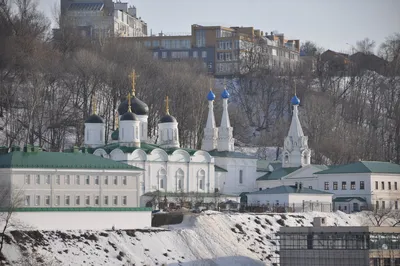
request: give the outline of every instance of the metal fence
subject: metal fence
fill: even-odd
[[[294,204],[242,204],[241,209],[242,211],[257,212],[255,213],[266,212],[286,213],[295,212],[307,212],[311,211],[328,212],[333,212],[333,204],[329,203],[325,203],[313,202],[305,202],[297,204],[293,203]]]

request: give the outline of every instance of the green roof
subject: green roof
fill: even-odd
[[[265,160],[257,160],[257,172],[269,172],[269,167],[268,167],[270,163],[269,161]]]
[[[214,165],[215,172],[229,172],[227,170],[223,168],[216,165]]]
[[[379,173],[396,174],[400,174],[400,165],[388,162],[370,161],[359,161],[351,164],[335,166],[323,171],[317,172],[315,174],[345,174],[356,173]]]
[[[275,188],[266,189],[249,193],[248,194],[248,195],[257,194],[289,194],[293,193],[300,194],[328,194],[333,195],[333,193],[326,192],[318,190],[316,190],[304,187],[300,189],[296,188],[296,186],[287,186],[281,185],[283,186],[273,187]]]
[[[336,197],[337,198],[333,199],[333,202],[350,202],[352,200],[357,200],[361,202],[365,202],[367,201],[363,198],[359,197]]]
[[[115,161],[90,154],[77,152],[73,153],[51,152],[45,152],[41,151],[35,152],[29,152],[16,151],[0,155],[0,168],[53,168],[76,169],[113,169],[136,170],[143,170],[143,169]]]
[[[287,168],[280,168],[272,172],[269,172],[262,176],[258,178],[257,177],[257,181],[268,180],[279,180],[291,173],[301,168],[302,167],[289,167]]]
[[[239,152],[225,151],[224,151],[213,150],[208,152],[211,156],[216,157],[220,157],[237,158],[252,159],[256,159],[256,157],[255,156],[251,156],[244,153]]]
[[[164,150],[167,154],[172,154],[174,151],[179,150],[183,150],[189,153],[189,155],[194,155],[194,153],[198,151],[198,150],[186,148],[162,148],[159,146],[155,144],[145,143],[146,142],[141,142],[140,147],[131,147],[123,146],[118,143],[113,143],[103,146],[95,148],[89,148],[87,152],[94,153],[95,150],[100,149],[104,149],[108,154],[112,152],[113,150],[118,148],[122,150],[125,153],[131,153],[135,150],[138,149],[143,150],[145,153],[149,154],[155,149],[160,149]]]

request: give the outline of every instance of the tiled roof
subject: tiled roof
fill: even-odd
[[[357,200],[361,202],[365,202],[367,201],[363,198],[359,197],[336,197],[337,198],[333,199],[333,202],[350,202],[352,200]]]
[[[90,154],[77,152],[73,153],[51,152],[43,152],[45,151],[30,152],[14,151],[12,152],[0,155],[0,168],[52,168],[75,169],[115,169],[138,170],[144,170],[137,167],[131,166],[127,164],[118,162]]]
[[[291,167],[287,168],[280,168],[272,172],[269,172],[262,176],[257,179],[257,181],[268,180],[279,180],[291,173],[301,168],[302,167]]]
[[[370,161],[359,161],[351,164],[335,166],[323,171],[317,172],[314,174],[336,174],[357,173],[381,173],[396,174],[400,174],[400,165],[388,162]]]
[[[333,193],[326,192],[318,190],[311,189],[309,188],[303,187],[300,189],[296,188],[296,186],[286,186],[282,185],[277,187],[272,188],[254,192],[248,193],[248,195],[261,194],[290,194],[294,193],[299,194],[327,194],[333,195]]]
[[[70,11],[100,11],[103,9],[104,5],[103,3],[71,3],[68,9]]]

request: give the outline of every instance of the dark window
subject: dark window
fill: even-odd
[[[378,186],[378,181],[375,181],[375,189],[379,189]]]
[[[355,181],[351,181],[351,190],[355,190],[356,188]]]
[[[389,258],[384,258],[383,262],[383,266],[391,266],[391,259]]]
[[[240,170],[239,173],[239,184],[242,184],[243,182],[243,170]]]
[[[324,182],[324,190],[329,190],[329,182]]]
[[[385,201],[382,201],[382,209],[385,209]]]
[[[397,190],[398,189],[397,186],[397,182],[394,182],[394,189]]]
[[[384,190],[385,188],[385,183],[383,182],[381,182],[381,189]]]
[[[388,190],[391,190],[391,182],[388,182]]]
[[[376,206],[375,207],[377,211],[379,208],[379,201],[376,201]]]
[[[346,190],[347,188],[346,189],[347,184],[346,181],[343,181],[342,184],[342,190]]]
[[[364,181],[360,181],[360,190],[364,190],[365,188],[365,186]]]
[[[338,190],[338,182],[333,182],[333,190]]]

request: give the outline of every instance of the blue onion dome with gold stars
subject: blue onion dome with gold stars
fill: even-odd
[[[294,105],[299,105],[300,103],[300,99],[295,95],[294,95],[291,100],[291,104]]]
[[[207,95],[208,102],[209,101],[213,101],[215,99],[215,95],[211,89]]]
[[[226,88],[225,88],[221,95],[221,96],[223,99],[227,99],[231,96],[230,95]]]

